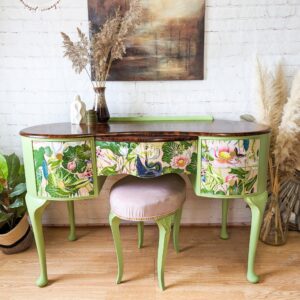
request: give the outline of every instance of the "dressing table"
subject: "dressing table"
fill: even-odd
[[[203,117],[151,117],[115,118],[105,125],[86,126],[67,123],[47,124],[25,128],[21,132],[27,188],[26,202],[31,221],[37,248],[40,266],[40,275],[37,281],[37,286],[44,286],[48,283],[44,240],[41,220],[45,208],[53,201],[66,201],[68,206],[70,226],[69,240],[76,240],[74,209],[74,201],[96,198],[107,176],[126,174],[146,178],[170,173],[187,174],[197,196],[222,199],[222,217],[221,238],[228,239],[226,226],[227,222],[228,200],[234,198],[242,198],[250,206],[252,214],[248,261],[247,279],[254,284],[260,280],[254,270],[254,262],[261,223],[267,199],[267,166],[269,147],[269,128],[259,124],[242,121],[213,120],[210,116]]]

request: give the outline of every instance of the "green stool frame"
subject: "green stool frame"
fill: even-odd
[[[182,207],[174,213],[158,219],[153,218],[152,220],[156,222],[158,226],[159,230],[159,241],[157,259],[157,269],[158,283],[161,290],[165,290],[164,271],[165,263],[169,241],[172,224],[173,224],[173,242],[174,248],[177,253],[179,252],[179,234],[180,224],[182,212]],[[121,283],[123,274],[123,258],[122,249],[119,226],[121,221],[121,218],[117,216],[112,212],[110,212],[109,221],[111,228],[112,233],[117,257],[118,269],[117,277],[116,282],[117,284]],[[142,221],[138,221],[138,247],[142,248],[143,244],[144,222]]]

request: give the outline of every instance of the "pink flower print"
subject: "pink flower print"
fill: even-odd
[[[222,146],[221,146],[216,150],[215,151],[215,157],[216,157],[218,162],[222,164],[223,163],[233,163],[235,158],[236,154],[233,147],[230,147],[226,145]]]
[[[103,151],[99,148],[101,147],[96,147],[96,156],[99,157],[103,157],[104,156]]]
[[[237,176],[235,175],[230,175],[232,174],[228,175],[225,177],[225,182],[229,184],[229,186],[233,186],[238,180]]]
[[[87,161],[86,167],[89,171],[90,170],[92,169],[92,162],[91,161]]]
[[[68,162],[67,167],[68,170],[73,171],[76,167],[76,162],[74,161],[70,161],[72,162]]]
[[[190,158],[186,156],[182,155],[178,155],[178,156],[173,157],[171,161],[171,166],[176,169],[185,169],[186,167],[190,162]]]

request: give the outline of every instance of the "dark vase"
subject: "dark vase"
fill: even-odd
[[[98,87],[94,89],[96,93],[95,106],[95,107],[97,118],[98,123],[107,123],[110,118],[110,116],[108,108],[106,103],[105,94],[105,87]]]

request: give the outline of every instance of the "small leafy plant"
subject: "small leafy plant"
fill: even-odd
[[[23,216],[27,210],[25,200],[26,191],[26,187],[24,169],[23,165],[21,165],[20,160],[17,155],[13,153],[13,154],[6,156],[0,154],[0,228],[2,233],[8,232],[16,226],[19,221]]]

